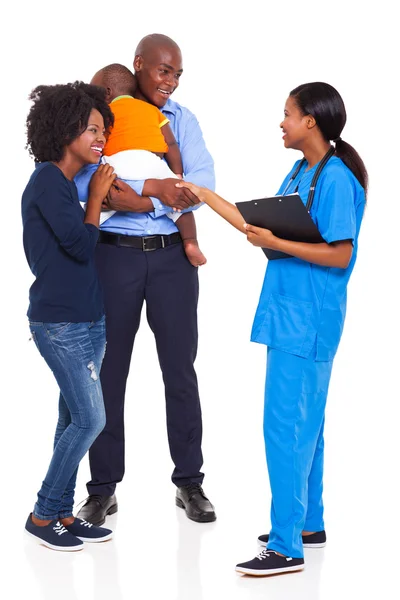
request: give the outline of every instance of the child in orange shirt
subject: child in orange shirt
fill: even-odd
[[[183,167],[180,152],[168,120],[157,107],[132,97],[136,90],[136,80],[134,74],[125,66],[118,64],[111,64],[98,71],[92,79],[91,84],[106,88],[106,98],[114,115],[114,124],[104,149],[102,161],[112,165],[119,178],[129,180],[163,179],[174,177],[182,179]],[[172,212],[167,214],[175,223],[181,235],[187,257],[191,264],[197,267],[206,263],[206,259],[198,246],[194,216],[192,212],[184,213]],[[108,218],[116,211],[109,211]]]

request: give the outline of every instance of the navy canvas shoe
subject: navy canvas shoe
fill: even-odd
[[[304,570],[304,558],[294,558],[281,556],[272,550],[263,549],[254,559],[237,565],[235,570],[240,573],[255,576],[266,576],[280,574],[288,572],[294,572]]]
[[[99,527],[85,520],[76,517],[73,523],[65,526],[68,531],[79,539],[83,542],[87,542],[91,543],[102,542],[106,541],[112,538],[113,534],[112,530],[103,527]]]
[[[60,521],[56,520],[51,521],[47,526],[39,526],[34,524],[30,514],[28,517],[25,527],[26,533],[35,538],[40,543],[51,549],[61,551],[79,551],[84,549],[84,543],[71,533],[62,525]]]
[[[302,536],[303,548],[322,548],[326,546],[326,534],[325,530],[323,530],[306,536]],[[258,537],[258,543],[262,546],[267,546],[269,538],[269,534],[265,534]]]

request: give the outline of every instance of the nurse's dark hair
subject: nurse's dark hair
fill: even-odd
[[[335,155],[341,159],[352,172],[366,192],[368,187],[368,176],[366,168],[361,158],[354,148],[348,143],[341,139],[341,134],[346,122],[346,112],[344,103],[341,96],[335,88],[327,83],[319,82],[303,84],[290,91],[290,95],[295,101],[297,106],[304,115],[310,115],[314,117],[315,121],[326,141],[335,143]]]
[[[114,122],[114,117],[105,99],[105,89],[77,81],[63,85],[41,85],[32,90],[29,97],[33,104],[27,117],[26,125],[27,129],[27,142],[26,147],[37,162],[51,161],[58,162],[63,158],[65,147],[70,144],[84,132],[88,124],[90,114],[93,109],[98,110],[103,117],[106,133]]]

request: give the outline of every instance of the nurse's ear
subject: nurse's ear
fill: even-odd
[[[306,124],[308,129],[311,129],[315,127],[316,126],[316,122],[315,118],[311,115],[307,115],[306,118]]]

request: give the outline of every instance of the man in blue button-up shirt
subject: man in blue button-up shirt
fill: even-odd
[[[104,523],[106,515],[117,511],[115,488],[124,475],[124,396],[134,339],[138,329],[144,299],[149,324],[154,334],[165,386],[168,434],[171,456],[175,465],[171,480],[177,485],[176,504],[185,509],[188,517],[199,522],[213,521],[216,517],[213,507],[200,487],[203,481],[201,444],[202,432],[201,410],[194,364],[197,350],[197,324],[198,272],[187,260],[175,223],[165,215],[172,209],[191,210],[198,207],[198,199],[186,188],[176,188],[177,179],[118,182],[118,188],[111,192],[110,208],[119,211],[102,224],[96,259],[105,298],[107,329],[107,350],[102,368],[101,378],[108,423],[89,451],[92,480],[88,484],[89,497],[79,513],[80,517],[96,524]],[[157,33],[144,38],[137,47],[134,65],[138,86],[136,97],[157,106],[167,117],[180,149],[186,180],[213,189],[215,185],[213,160],[206,148],[197,119],[190,111],[169,98],[178,86],[182,70],[182,59],[179,47],[168,37]],[[75,179],[81,201],[86,201],[90,178],[95,167],[83,169]],[[148,396],[136,400],[154,402]]]

